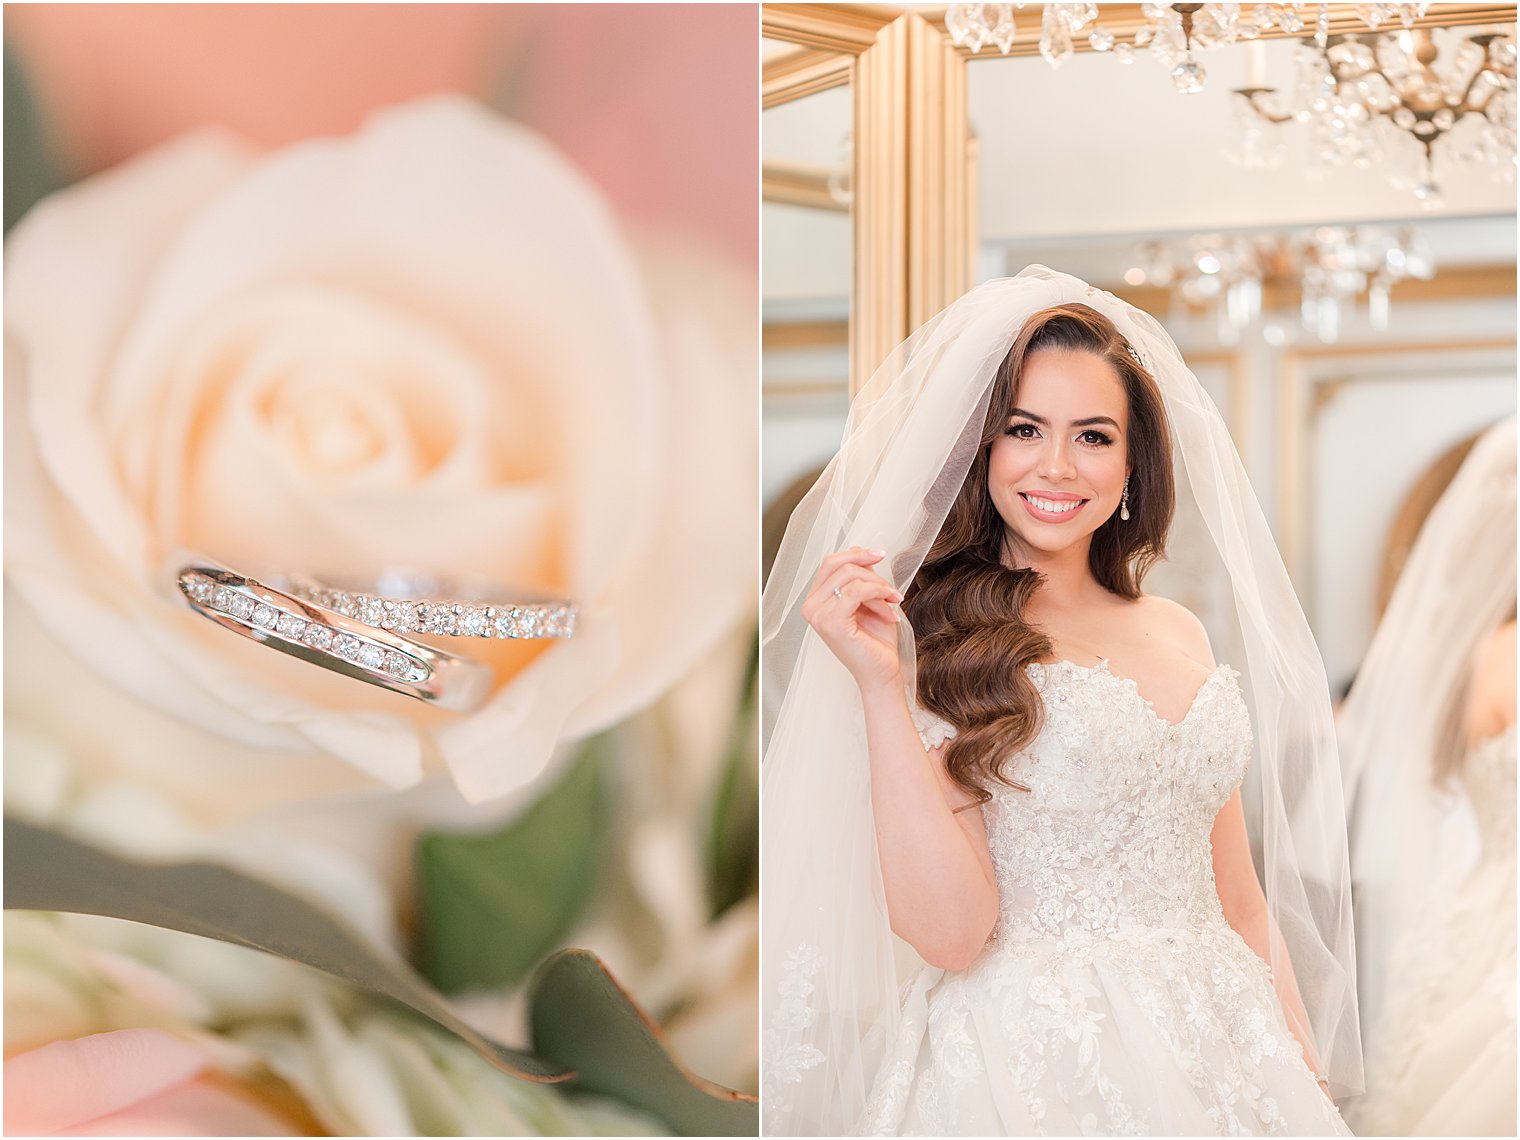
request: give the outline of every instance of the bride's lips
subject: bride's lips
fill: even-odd
[[[1037,494],[1035,497],[1045,501],[1064,505],[1071,502],[1076,505],[1053,511],[1038,506],[1031,500],[1031,493],[1020,492],[1019,496],[1029,514],[1040,521],[1056,523],[1067,522],[1079,515],[1089,500],[1080,496],[1064,493]]]

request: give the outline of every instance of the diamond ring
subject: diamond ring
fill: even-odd
[[[176,573],[176,586],[191,608],[215,623],[249,639],[333,671],[449,710],[466,711],[478,705],[490,688],[492,673],[488,666],[430,647],[205,560],[186,561]]]
[[[567,638],[574,636],[577,608],[567,601],[500,603],[455,600],[449,597],[400,597],[395,594],[449,594],[447,587],[418,577],[381,583],[381,592],[366,593],[337,588],[308,576],[292,576],[290,593],[366,625],[398,633],[470,637],[524,639]]]

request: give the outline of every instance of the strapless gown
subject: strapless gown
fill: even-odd
[[[924,970],[906,989],[899,1031],[876,1078],[861,1131],[872,1134],[987,1135],[1350,1135],[1318,1085],[1285,1021],[1266,965],[1227,924],[1215,888],[1210,837],[1216,815],[1242,780],[1250,752],[1251,726],[1235,672],[1222,665],[1205,680],[1184,719],[1175,725],[1158,716],[1130,682],[1101,665],[1089,668],[1065,661],[1027,667],[1045,705],[1044,729],[1015,762],[1013,773],[1032,790],[998,788],[983,809],[1002,909],[992,937],[978,959],[963,971]],[[954,732],[944,722],[923,715],[919,725],[930,747]]]
[[[1454,897],[1450,908],[1410,934],[1395,953],[1385,1036],[1369,1045],[1369,1089],[1350,1113],[1359,1135],[1516,1135],[1516,731],[1513,727],[1473,748],[1464,759],[1459,776],[1473,807],[1481,843],[1479,860]]]

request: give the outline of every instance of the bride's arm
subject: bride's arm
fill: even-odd
[[[1271,918],[1252,858],[1238,789],[1217,816],[1211,837],[1216,885],[1226,920],[1256,954],[1272,967],[1273,979],[1288,1025],[1301,1047],[1306,1063],[1317,1076],[1321,1073],[1321,1064],[1314,1046],[1306,1012],[1286,947]]]
[[[872,569],[883,553],[855,547],[825,557],[802,611],[805,618],[856,681],[864,707],[871,775],[871,792],[879,859],[892,929],[931,964],[949,969],[965,968],[981,950],[997,917],[997,890],[980,811],[967,807],[973,799],[944,773],[941,749],[927,754],[909,711],[897,646],[901,615],[893,607],[902,597]]]
[[[954,970],[969,966],[984,946],[998,915],[997,887],[983,821],[972,797],[950,779],[943,766],[943,747],[925,753],[900,684],[893,693],[884,687],[862,690],[871,768],[872,802],[882,874],[892,929],[932,965]]]

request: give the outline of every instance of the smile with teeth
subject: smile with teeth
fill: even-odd
[[[1061,500],[1049,499],[1030,493],[1021,493],[1021,497],[1030,505],[1045,514],[1067,514],[1081,507],[1088,500],[1080,498],[1065,499]]]

